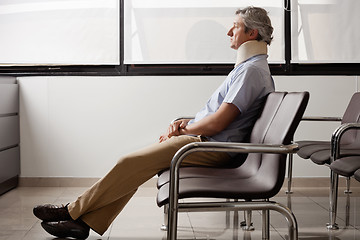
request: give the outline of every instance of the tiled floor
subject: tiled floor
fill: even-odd
[[[336,231],[328,231],[325,227],[328,217],[328,189],[301,189],[295,188],[293,194],[288,198],[282,190],[274,200],[286,205],[290,204],[298,221],[299,231],[299,239],[308,240],[319,240],[332,239],[351,240],[360,239],[360,189],[354,189],[349,199],[340,191],[338,212],[338,222],[340,229]],[[49,235],[41,228],[40,221],[32,215],[32,209],[34,205],[45,203],[53,203],[57,204],[71,202],[86,189],[83,188],[54,187],[50,188],[44,187],[20,187],[0,196],[0,240],[18,240],[22,239],[33,240],[58,239]],[[156,188],[141,187],[134,197],[104,235],[100,236],[91,231],[88,239],[135,240],[155,240],[166,239],[166,235],[160,228],[163,218],[162,209],[158,208],[155,202]],[[258,212],[253,212],[253,219],[255,231],[247,232],[238,228],[225,228],[225,213],[221,212],[213,213],[180,213],[178,239],[219,239],[223,240],[246,239],[261,239],[261,218]],[[271,239],[288,239],[287,224],[284,218],[279,213],[271,213],[270,221],[271,225]],[[346,203],[348,199],[350,207],[346,215]],[[347,215],[349,224],[346,228]],[[244,214],[239,213],[241,220]]]

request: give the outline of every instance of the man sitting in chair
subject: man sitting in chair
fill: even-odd
[[[230,38],[231,48],[237,50],[237,59],[235,67],[210,98],[203,109],[198,112],[193,120],[179,120],[170,124],[166,133],[159,137],[159,141],[151,146],[122,157],[108,174],[102,178],[73,202],[63,206],[58,206],[49,204],[36,206],[33,211],[35,216],[42,220],[41,226],[50,234],[59,237],[69,237],[84,239],[88,237],[90,228],[101,235],[104,233],[134,194],[139,186],[161,171],[168,168],[175,152],[188,143],[206,141],[237,142],[244,142],[249,134],[262,108],[268,94],[274,91],[274,84],[270,72],[267,60],[267,45],[271,44],[273,28],[266,11],[262,8],[248,7],[236,11],[235,20],[227,34]],[[213,167],[227,165],[232,158],[229,154],[221,152],[198,152],[190,155],[183,161],[183,165],[209,166]]]

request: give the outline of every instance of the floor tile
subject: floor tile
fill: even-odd
[[[339,230],[329,231],[324,225],[329,221],[328,210],[329,204],[328,189],[324,188],[318,189],[295,189],[293,194],[289,195],[285,194],[283,189],[273,200],[278,202],[292,209],[297,219],[300,240],[353,240],[360,239],[360,191],[356,188],[351,195],[346,195],[339,191],[338,210],[338,218]],[[33,216],[32,209],[35,205],[47,203],[64,204],[73,201],[86,190],[86,188],[56,187],[20,187],[0,196],[0,240],[50,240],[57,239],[48,234],[42,229],[40,220]],[[90,230],[89,240],[166,240],[166,232],[159,229],[164,220],[163,209],[156,206],[156,187],[141,187],[102,237]],[[255,231],[244,231],[235,223],[244,219],[243,212],[238,212],[238,216],[231,211],[228,227],[226,223],[225,212],[212,212],[200,213],[196,212],[184,213],[179,213],[178,228],[178,239],[188,240],[193,239],[236,240],[242,240],[261,239],[262,229],[261,212],[253,211],[251,216]],[[270,218],[270,240],[284,240],[288,239],[287,221],[281,214],[271,211]]]

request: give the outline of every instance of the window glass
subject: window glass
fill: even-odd
[[[236,51],[229,48],[229,39],[227,33],[234,20],[235,12],[238,8],[245,7],[250,5],[263,7],[268,11],[274,28],[274,39],[269,49],[269,63],[284,63],[284,11],[283,0],[243,0],[241,1],[235,0],[125,0],[124,12],[125,34],[124,64],[180,64],[184,63],[188,64],[195,63],[234,63],[235,59]]]
[[[360,41],[360,33],[359,29],[360,17],[360,0],[293,0],[291,5],[292,11],[292,62],[297,63],[358,63],[360,60],[360,50],[357,46]]]
[[[1,0],[0,3],[0,65],[74,65],[116,65],[120,64],[119,41],[119,0],[16,0]]]

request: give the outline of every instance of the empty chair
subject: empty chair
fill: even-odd
[[[306,159],[310,158],[310,160],[316,164],[329,166],[331,162],[341,157],[344,157],[356,155],[360,155],[360,134],[352,127],[343,127],[352,124],[360,123],[360,92],[358,92],[353,94],[342,118],[341,125],[333,132],[331,141],[298,141],[299,149],[297,153],[299,157]],[[330,223],[326,226],[330,229],[338,229],[336,222],[337,196],[338,196],[338,175],[330,170],[330,182],[331,180],[329,211]],[[309,119],[312,120],[323,120],[327,121],[334,120],[338,120],[335,118],[321,118],[317,119]],[[350,178],[347,178],[347,192],[350,192]],[[288,190],[291,186],[291,178],[289,181]],[[291,176],[291,171],[289,163],[289,176]]]
[[[277,194],[281,188],[284,180],[287,153],[295,151],[294,145],[283,145],[290,144],[296,129],[306,108],[309,96],[307,92],[301,93],[287,93],[273,112],[267,109],[272,106],[270,95],[267,100],[263,111],[256,123],[251,134],[250,143],[229,143],[205,142],[186,145],[176,153],[172,161],[170,172],[170,182],[163,184],[159,189],[157,200],[159,207],[169,203],[169,216],[168,239],[176,239],[177,229],[177,211],[240,210],[263,210],[263,238],[267,239],[269,235],[269,210],[277,210],[287,218],[289,226],[289,239],[297,239],[297,226],[295,217],[289,209],[277,203],[268,200]],[[215,177],[208,176],[179,178],[180,166],[181,162],[187,155],[199,151],[220,151],[225,152],[248,153],[245,163],[235,169],[231,170],[233,174],[226,174],[230,169],[219,168],[211,170],[217,173]],[[178,198],[193,198],[196,197],[224,198],[233,199],[244,199],[244,201],[203,203],[199,202],[193,203],[178,203]],[[247,175],[242,174],[248,170]]]
[[[333,134],[331,140],[331,165],[340,159],[341,159],[341,154],[340,156],[342,138],[348,133],[356,133],[360,128],[360,123],[346,123],[337,128]],[[338,225],[336,223],[337,206],[338,188],[338,179],[339,174],[331,169],[330,174],[330,180],[331,184],[330,191],[330,203],[329,210],[330,222],[327,227],[330,229],[338,229]],[[350,162],[354,163],[358,157],[343,157],[347,160],[344,161],[348,163]],[[333,165],[334,170],[340,167],[346,165],[339,163]],[[348,185],[349,188],[349,181],[347,181]],[[346,179],[350,179],[349,177]]]
[[[326,164],[330,164],[331,148],[330,141],[298,141],[299,149],[297,153],[299,157],[306,159],[310,158],[314,163],[321,165]],[[341,147],[340,156],[347,156],[356,154],[360,154],[360,135],[355,131],[350,131],[343,137],[341,143]],[[356,123],[360,121],[360,93],[358,92],[352,95],[352,97],[342,118],[341,124],[352,123]],[[329,118],[324,118],[325,120],[329,120]]]
[[[303,141],[297,141],[299,147],[299,151],[297,153],[298,156],[304,159],[309,159],[313,162],[318,165],[326,165],[330,164],[331,160],[331,145],[330,141],[322,141],[307,140]],[[359,122],[360,110],[360,93],[354,93],[346,109],[342,118],[334,117],[305,117],[301,120],[308,121],[341,121],[341,124],[352,123]],[[360,141],[360,135],[353,133],[347,133],[348,136],[346,136],[342,139],[341,146],[341,151],[340,155],[343,156],[360,155],[360,149],[359,151]],[[291,193],[292,177],[292,169],[293,155],[289,153],[288,180],[288,186],[287,193]],[[346,192],[350,191],[348,188]],[[348,187],[350,184],[348,182]]]

